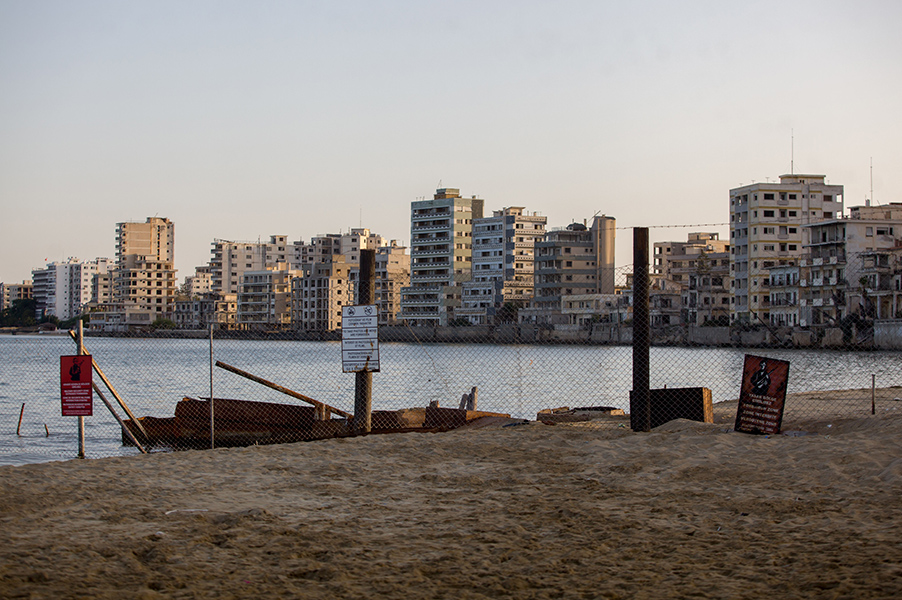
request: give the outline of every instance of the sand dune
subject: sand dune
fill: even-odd
[[[429,434],[388,435],[300,444],[0,467],[0,596],[11,598],[291,598],[686,598],[889,598],[902,596],[902,402],[881,398],[877,416],[812,418],[783,422],[790,435],[764,437],[730,433],[730,406],[719,406],[715,424],[674,421],[646,434],[634,434],[615,420],[603,426],[530,424]]]

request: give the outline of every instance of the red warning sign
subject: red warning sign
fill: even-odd
[[[92,363],[92,355],[60,356],[60,369],[62,416],[93,416]]]

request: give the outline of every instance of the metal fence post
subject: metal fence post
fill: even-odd
[[[633,388],[630,400],[630,418],[632,431],[650,431],[651,418],[650,401],[650,347],[649,298],[649,235],[648,228],[635,227],[633,231],[633,254],[634,258],[633,289],[633,303],[632,384]]]

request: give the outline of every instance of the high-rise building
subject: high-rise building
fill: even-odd
[[[245,271],[241,277],[237,299],[237,323],[239,328],[251,330],[266,330],[286,328],[291,324],[291,292],[292,280],[301,274],[297,271],[289,269],[287,263],[280,263],[263,270]]]
[[[45,268],[32,271],[36,304],[37,317],[54,316],[62,320],[70,319],[83,313],[86,307],[95,298],[93,285],[95,277],[106,274],[112,265],[108,258],[99,258],[94,261],[82,261],[76,258],[70,258],[64,262],[54,262],[47,264]]]
[[[544,239],[535,243],[535,293],[528,312],[529,319],[539,323],[553,324],[568,323],[569,317],[562,316],[562,297],[572,295],[615,294],[615,270],[614,255],[616,228],[616,218],[603,215],[596,215],[590,227],[583,223],[574,223],[563,229],[555,229],[548,232]]]
[[[211,291],[223,294],[234,294],[238,292],[241,276],[247,271],[261,271],[271,268],[280,263],[292,263],[292,268],[298,268],[292,262],[292,250],[287,243],[287,235],[272,235],[269,242],[245,242],[216,239],[212,242],[212,258],[210,262]]]
[[[148,311],[156,318],[171,315],[176,292],[176,271],[174,267],[174,223],[166,218],[150,217],[144,222],[122,222],[117,224],[116,263],[112,292],[114,303],[133,310]]]
[[[895,311],[891,310],[892,302],[885,299],[893,294],[882,294],[883,300],[872,307],[865,305],[881,291],[891,291],[893,276],[890,263],[898,253],[894,251],[902,245],[902,203],[892,203],[885,205],[851,207],[849,218],[835,218],[803,226],[807,239],[804,256],[799,260],[797,323],[803,326],[838,325],[841,318],[853,313],[884,318],[895,318]]]
[[[730,232],[732,289],[731,306],[731,321],[769,323],[769,268],[795,264],[803,255],[803,246],[809,243],[807,225],[841,217],[843,210],[843,185],[826,184],[825,175],[789,174],[780,176],[780,182],[755,183],[730,190]]]
[[[493,216],[474,220],[472,235],[472,273],[471,280],[462,284],[461,306],[456,316],[466,318],[473,324],[490,324],[497,321],[499,312],[506,303],[516,303],[521,307],[533,297],[534,283],[534,252],[535,242],[544,238],[547,217],[526,213],[523,207],[511,207],[493,212]],[[515,312],[501,317],[513,318]]]
[[[455,318],[455,311],[461,304],[462,284],[471,279],[472,241],[473,220],[482,218],[484,201],[475,197],[462,198],[457,188],[439,188],[432,199],[411,202],[411,286],[401,289],[401,311],[398,316],[399,320],[406,320],[409,325],[446,325]]]
[[[730,265],[729,242],[719,239],[719,234],[715,232],[695,232],[689,234],[687,241],[670,241],[654,243],[654,257],[653,272],[682,286],[684,298],[681,303],[686,311],[682,320],[689,324],[700,325],[720,319],[728,322],[730,311]]]

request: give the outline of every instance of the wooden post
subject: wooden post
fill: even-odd
[[[85,459],[85,424],[83,416],[78,416],[78,452],[77,457],[81,459]],[[85,351],[83,343],[83,321],[79,318],[78,323],[77,344],[78,348],[77,355],[84,355]]]
[[[132,441],[142,454],[146,454],[147,452],[145,448],[140,443],[134,434],[126,425],[107,398],[106,398],[101,389],[96,382],[92,382],[92,386],[94,390],[110,411],[119,423],[123,431]]]
[[[372,373],[367,368],[356,373],[355,382],[354,430],[358,432],[370,433],[371,429],[372,401]],[[375,303],[375,249],[360,250],[360,265],[358,279],[358,297],[357,304],[362,305],[369,305]]]
[[[872,393],[871,398],[872,402],[871,411],[872,415],[876,414],[876,375],[872,373]]]
[[[630,418],[632,431],[650,432],[650,334],[649,311],[649,229],[637,227],[633,231],[633,255],[634,259],[633,286],[633,338],[632,349],[633,391],[630,401]]]
[[[21,424],[23,418],[24,412],[25,404],[23,401],[22,406],[20,412],[20,416],[18,421],[17,430],[17,436],[20,436],[20,432]]]
[[[117,392],[109,380],[99,366],[96,360],[92,358],[92,365],[95,371],[104,383],[121,407],[146,438],[149,437],[141,423],[131,411],[125,402]],[[70,330],[70,336],[78,342],[75,332]],[[84,349],[82,340],[79,344],[80,348]]]

